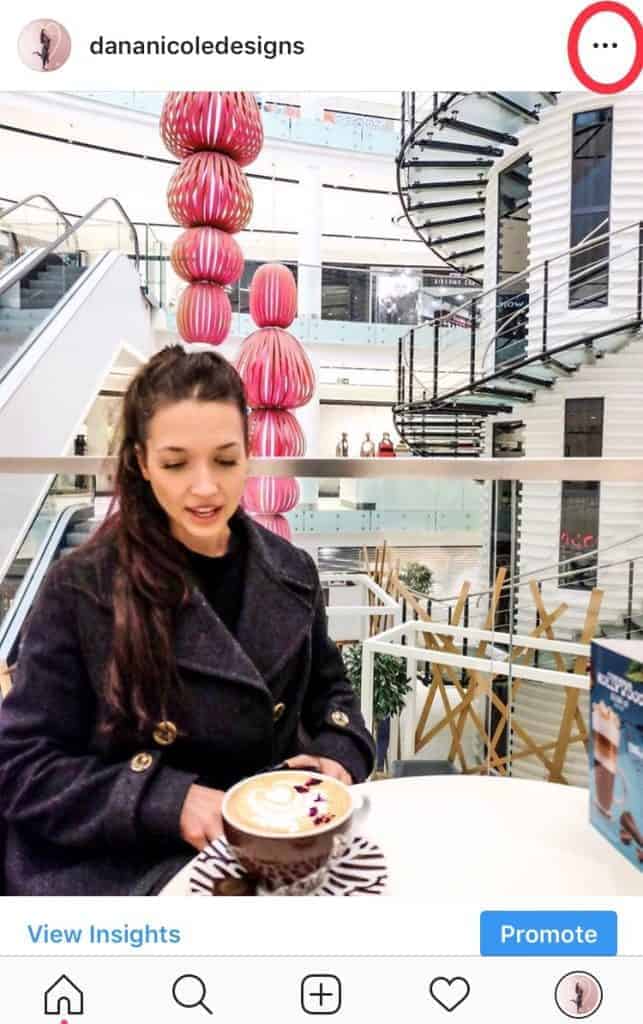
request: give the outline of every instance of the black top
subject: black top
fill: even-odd
[[[212,608],[232,634],[236,634],[242,603],[246,562],[245,547],[236,531],[231,530],[228,549],[224,555],[218,556],[203,555],[187,549],[189,571],[194,581]]]

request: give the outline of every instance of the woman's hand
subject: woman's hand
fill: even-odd
[[[313,767],[321,773],[332,777],[350,786],[353,782],[351,775],[346,771],[342,765],[331,759],[309,754],[302,754],[288,759],[286,762],[291,768],[300,768]]]
[[[188,843],[200,851],[211,841],[219,837],[223,830],[222,825],[221,808],[225,792],[194,784],[189,787],[183,806],[180,819],[180,829],[182,838]]]

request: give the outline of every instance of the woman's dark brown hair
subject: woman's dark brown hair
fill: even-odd
[[[233,366],[215,351],[188,353],[178,344],[156,353],[138,372],[125,392],[120,427],[120,443],[114,498],[107,517],[88,547],[110,539],[116,545],[117,561],[113,594],[114,625],[112,654],[108,668],[105,693],[110,718],[102,725],[106,731],[143,736],[167,715],[168,697],[179,688],[174,652],[174,632],[178,613],[189,595],[184,551],[170,534],[167,517],[141,473],[136,452],[145,448],[150,420],[161,408],[185,400],[228,402],[237,406],[242,418],[246,451],[248,447],[248,419],[243,383]]]

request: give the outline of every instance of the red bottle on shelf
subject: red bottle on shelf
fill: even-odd
[[[394,445],[388,432],[384,432],[381,440],[378,446],[378,457],[396,457]]]

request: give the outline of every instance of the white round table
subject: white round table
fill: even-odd
[[[456,901],[501,906],[542,900],[545,907],[589,898],[594,902],[643,895],[643,875],[612,847],[589,823],[589,794],[587,790],[542,782],[467,776],[433,776],[371,782],[355,788],[369,797],[369,813],[359,831],[378,843],[385,854],[389,875],[386,896],[449,902]],[[165,888],[161,895],[186,895],[191,866],[185,866]]]

